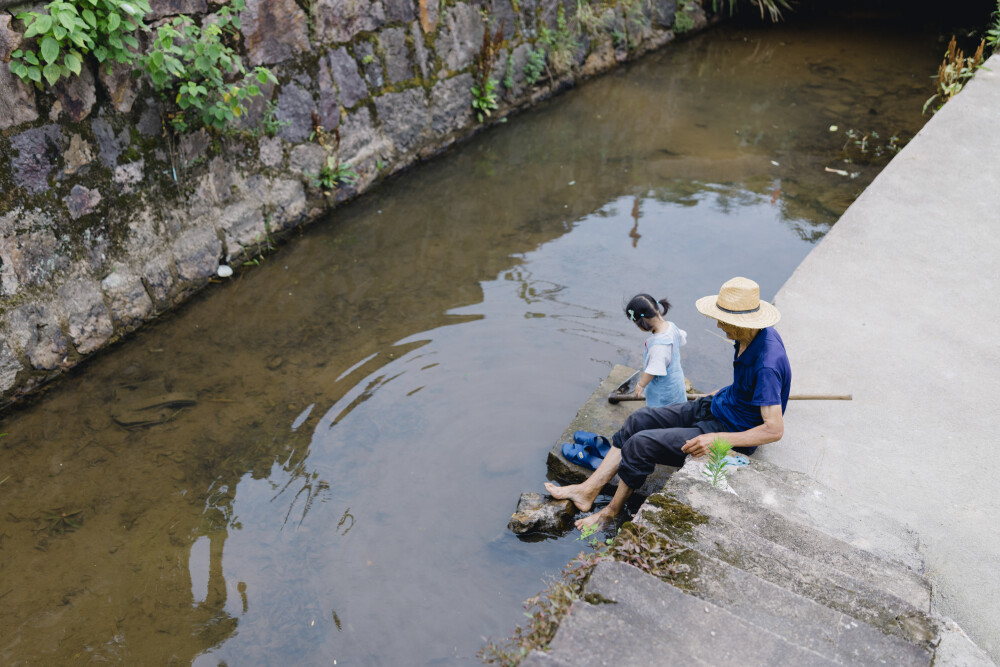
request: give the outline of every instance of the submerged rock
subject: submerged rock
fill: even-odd
[[[557,500],[549,496],[527,491],[520,496],[516,512],[511,517],[508,527],[514,533],[520,535],[530,533],[560,533],[565,529],[575,514],[575,509],[570,500]]]

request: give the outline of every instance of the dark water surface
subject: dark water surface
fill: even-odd
[[[690,334],[682,363],[697,388],[713,389],[729,377],[731,349],[692,305],[734,274],[754,277],[768,299],[885,162],[869,158],[894,135],[907,141],[927,119],[919,114],[943,48],[932,35],[855,21],[827,26],[721,27],[570,92],[535,111],[517,117],[343,208],[266,259],[75,372],[32,405],[4,417],[0,477],[0,662],[7,664],[389,665],[472,664],[485,636],[504,637],[522,620],[521,605],[583,547],[574,537],[522,543],[505,529],[520,492],[542,488],[547,450],[614,363],[639,364],[643,337],[620,312],[625,299],[642,290],[675,302],[671,318]],[[157,424],[127,430],[115,422],[137,396],[194,397],[194,405],[164,408]],[[869,134],[864,154],[844,132]],[[845,142],[856,162],[842,162]]]

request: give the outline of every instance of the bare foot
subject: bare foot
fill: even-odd
[[[581,511],[588,511],[592,506],[597,494],[591,494],[579,484],[563,486],[559,486],[551,482],[545,482],[544,486],[547,492],[556,499],[566,499],[571,500],[576,507]]]
[[[614,514],[608,511],[608,506],[588,516],[581,518],[575,522],[575,527],[580,530],[582,530],[586,527],[591,526],[602,526],[614,518]]]

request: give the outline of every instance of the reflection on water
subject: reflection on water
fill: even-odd
[[[690,332],[683,365],[698,388],[710,389],[727,380],[730,349],[692,304],[736,273],[756,278],[768,299],[882,165],[883,159],[857,152],[844,163],[846,130],[907,139],[916,132],[939,50],[935,40],[855,26],[722,28],[672,48],[522,115],[344,208],[254,268],[215,288],[62,381],[36,402],[3,419],[0,535],[0,658],[6,664],[363,664],[372,665],[472,663],[483,636],[506,634],[520,619],[520,604],[581,548],[571,537],[532,543],[519,541],[504,528],[520,492],[540,489],[548,448],[613,363],[640,363],[641,338],[619,311],[624,298],[643,290],[676,303],[669,317]]]

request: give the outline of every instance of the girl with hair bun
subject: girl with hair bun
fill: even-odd
[[[625,307],[625,315],[643,331],[652,334],[646,339],[643,360],[643,371],[637,383],[635,393],[636,399],[645,396],[647,407],[657,407],[686,402],[685,380],[681,364],[679,348],[686,343],[686,333],[673,323],[663,319],[671,306],[666,299],[656,300],[648,294],[638,294],[631,299]]]

